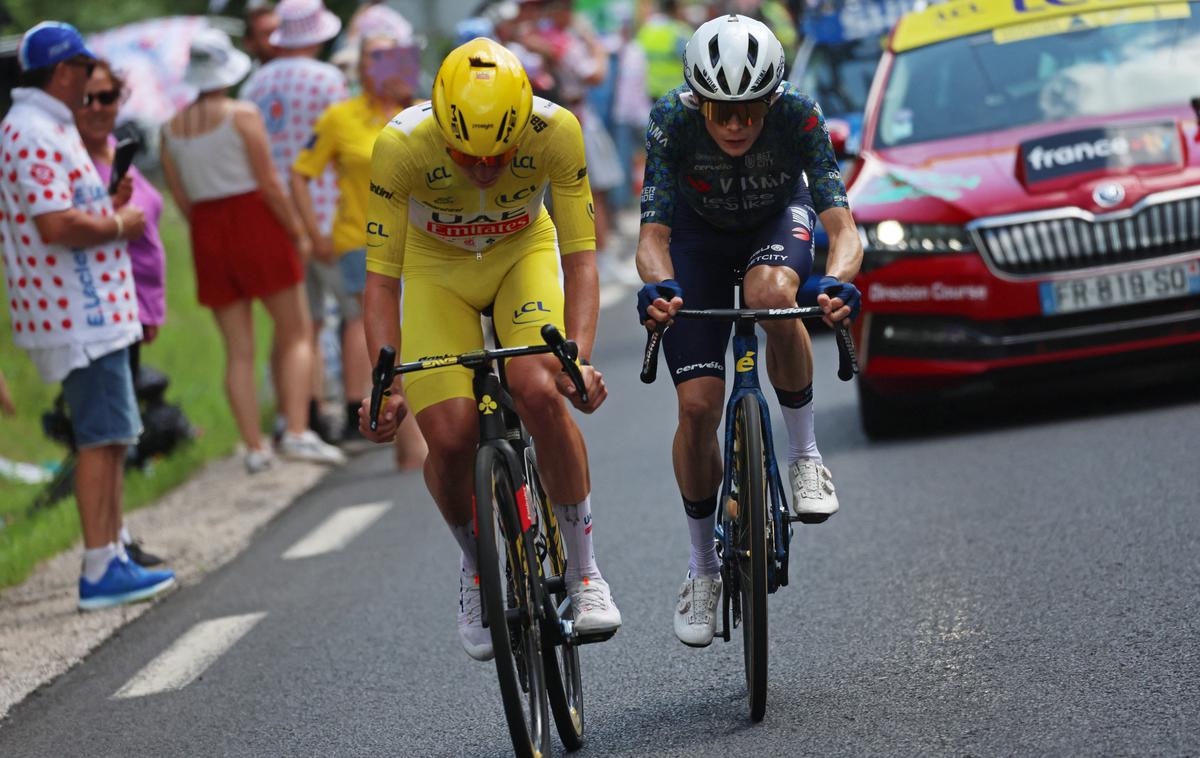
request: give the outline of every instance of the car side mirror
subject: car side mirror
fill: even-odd
[[[850,156],[847,151],[847,143],[851,134],[850,124],[845,120],[836,118],[832,118],[827,120],[826,124],[835,156],[839,161],[844,160]]]

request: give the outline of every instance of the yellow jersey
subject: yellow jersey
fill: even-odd
[[[335,104],[325,110],[314,125],[312,137],[292,165],[295,172],[311,179],[318,179],[332,160],[335,164],[339,193],[332,233],[334,250],[339,254],[364,248],[366,244],[365,232],[372,149],[377,135],[395,113],[376,109],[366,94]]]
[[[406,246],[460,251],[481,259],[497,246],[519,245],[522,233],[535,226],[546,213],[544,198],[548,188],[551,194],[560,256],[595,248],[594,213],[579,122],[570,111],[536,96],[530,122],[521,138],[516,155],[495,185],[485,189],[477,188],[450,158],[429,103],[413,106],[399,113],[376,138],[372,160],[366,223],[367,271],[395,278],[401,277]]]

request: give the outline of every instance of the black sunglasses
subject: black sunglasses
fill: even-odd
[[[98,102],[104,106],[110,106],[119,100],[122,92],[118,89],[113,89],[94,93],[89,93],[84,96],[83,104],[85,108],[91,106],[94,102]]]

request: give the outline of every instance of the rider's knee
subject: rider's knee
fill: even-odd
[[[721,397],[712,398],[702,394],[681,394],[679,398],[679,424],[697,433],[706,433],[715,430],[720,422],[722,412]]]
[[[519,413],[526,423],[535,422],[541,418],[557,414],[563,410],[562,398],[556,387],[554,374],[549,371],[527,371],[518,381],[511,383],[510,388]]]
[[[449,460],[464,456],[470,458],[478,442],[478,433],[470,424],[453,423],[448,419],[425,418],[420,425],[421,431],[426,443],[431,458],[437,460]]]
[[[747,307],[756,309],[773,308],[791,308],[796,306],[796,274],[789,269],[781,267],[768,267],[764,266],[753,269],[744,282],[745,292],[744,296]]]

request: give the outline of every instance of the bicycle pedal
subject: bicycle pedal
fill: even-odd
[[[804,514],[802,515],[789,515],[788,518],[789,523],[799,522],[808,525],[813,525],[825,522],[831,514]]]
[[[572,642],[576,645],[581,645],[601,643],[611,639],[617,632],[619,628],[603,632],[588,634],[576,634]]]

